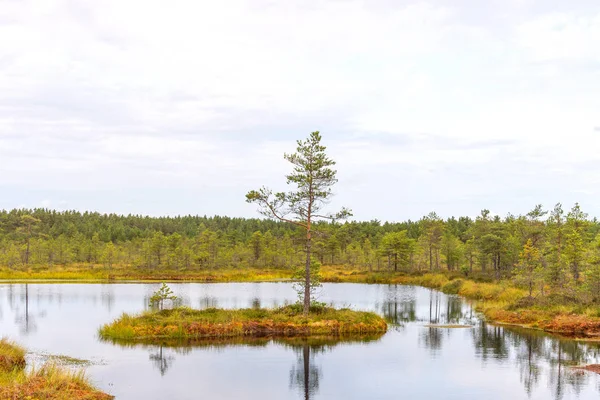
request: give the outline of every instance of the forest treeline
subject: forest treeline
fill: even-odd
[[[548,285],[552,287],[573,287],[584,281],[589,285],[598,282],[596,293],[600,292],[600,223],[583,212],[577,203],[568,211],[558,204],[548,212],[539,205],[525,215],[492,216],[487,209],[474,219],[467,217],[443,219],[432,213],[416,221],[393,223],[376,221],[317,224],[313,245],[314,257],[325,265],[341,265],[356,269],[404,271],[448,270],[465,273],[484,272],[496,278],[514,278],[533,291]],[[168,217],[127,216],[73,211],[60,212],[46,209],[17,209],[9,211],[0,211],[0,266],[19,269],[26,266],[81,265],[112,267],[116,265],[157,270],[162,269],[275,268],[293,268],[301,264],[304,256],[302,233],[292,225],[264,219],[194,216]]]

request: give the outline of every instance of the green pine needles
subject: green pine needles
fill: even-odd
[[[172,290],[163,282],[161,286],[150,298],[150,306],[154,308],[158,308],[159,310],[163,310],[165,302],[170,302],[172,307],[177,306],[180,302],[180,298],[174,294]]]

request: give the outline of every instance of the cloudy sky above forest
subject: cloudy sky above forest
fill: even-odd
[[[435,209],[441,216],[476,215],[484,207],[500,215],[524,213],[540,202],[548,208],[560,201],[568,208],[577,200],[589,214],[600,217],[600,3],[596,0],[442,0],[425,2],[396,0],[240,0],[218,1],[190,0],[0,0],[0,208],[43,207],[157,215],[191,214],[256,216],[255,207],[244,202],[245,192],[263,185],[285,190],[284,174],[290,170],[281,155],[294,150],[296,140],[318,129],[337,164],[339,182],[332,208],[343,205],[353,208],[356,219],[404,220],[417,218]]]

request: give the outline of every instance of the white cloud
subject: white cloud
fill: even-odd
[[[359,210],[358,218],[411,219],[436,207],[445,214],[475,214],[482,207],[519,212],[523,198],[554,202],[581,192],[583,203],[598,193],[588,187],[600,177],[590,165],[597,161],[600,80],[596,67],[600,61],[600,15],[595,7],[544,9],[530,1],[493,2],[486,8],[473,8],[468,2],[300,1],[235,0],[226,2],[179,0],[173,2],[130,0],[46,0],[0,1],[0,189],[3,193],[0,207],[61,203],[67,197],[69,206],[124,212],[192,212],[248,215],[253,211],[243,205],[243,191],[262,184],[277,185],[287,169],[281,153],[294,150],[294,140],[316,129],[322,130],[340,171],[339,201]],[[372,209],[373,198],[399,198],[408,206],[400,208],[388,201]],[[115,193],[124,198],[121,202],[111,199]]]
[[[538,17],[522,24],[517,29],[517,41],[531,57],[535,61],[545,62],[550,61],[589,61],[600,62],[600,12],[583,15],[564,13],[552,13]]]

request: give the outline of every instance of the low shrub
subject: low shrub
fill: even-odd
[[[446,283],[441,287],[441,291],[447,294],[458,294],[464,282],[463,280],[459,279],[455,279]]]

